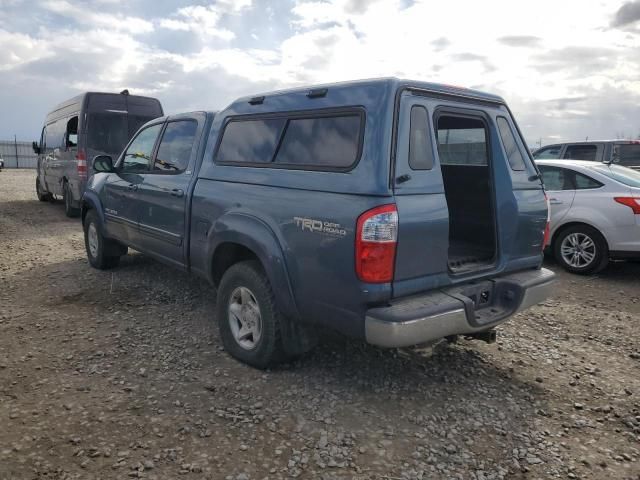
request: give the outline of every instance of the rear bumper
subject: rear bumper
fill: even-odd
[[[420,344],[458,334],[468,334],[487,330],[505,321],[514,314],[544,300],[551,295],[556,274],[545,268],[538,270],[530,270],[506,275],[489,280],[449,288],[393,301],[390,305],[367,310],[365,321],[365,336],[368,343],[383,347],[403,347]]]

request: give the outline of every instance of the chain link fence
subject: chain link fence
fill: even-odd
[[[26,168],[33,169],[37,168],[37,156],[33,151],[31,142],[24,142],[12,140],[0,140],[0,156],[4,161],[5,168]]]

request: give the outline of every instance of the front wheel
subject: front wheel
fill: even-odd
[[[586,225],[578,225],[567,228],[559,233],[554,241],[554,256],[561,266],[570,272],[578,274],[591,274],[596,273],[602,270],[608,265],[609,255],[607,244],[603,236],[595,229]]]
[[[244,261],[231,266],[223,275],[218,290],[216,312],[220,335],[225,349],[238,360],[261,369],[269,368],[285,359],[280,332],[282,318],[277,306],[272,288],[259,262],[255,261]]]
[[[84,233],[85,245],[88,259],[90,264],[95,268],[103,270],[115,267],[119,264],[120,259],[120,255],[113,255],[112,252],[118,249],[119,245],[112,240],[104,238],[96,214],[94,210],[90,210],[86,215],[84,222]]]
[[[38,200],[42,202],[50,201],[51,199],[51,194],[43,190],[41,184],[38,177],[37,177],[36,182],[36,192]]]

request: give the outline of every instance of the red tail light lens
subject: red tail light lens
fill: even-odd
[[[83,150],[78,150],[76,156],[78,177],[86,179],[88,175],[88,170],[87,166],[86,155]]]
[[[544,250],[546,247],[550,245],[550,204],[548,196],[547,197],[546,192],[544,195],[547,208],[547,220],[545,226],[543,237],[542,249]]]
[[[395,203],[374,208],[360,215],[357,222],[356,237],[356,272],[360,280],[369,283],[387,283],[393,280],[396,249],[397,243],[398,219],[397,209]]]
[[[640,214],[640,198],[632,197],[614,197],[614,200],[619,203],[627,206],[631,208],[636,215]]]

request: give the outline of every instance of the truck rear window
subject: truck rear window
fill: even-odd
[[[267,166],[297,169],[347,169],[356,163],[359,151],[362,126],[362,116],[358,113],[342,113],[333,115],[320,114],[316,116],[308,115],[301,117],[279,117],[267,119],[259,119],[233,120],[226,125],[216,156],[216,162],[224,164],[233,163],[256,166]]]

